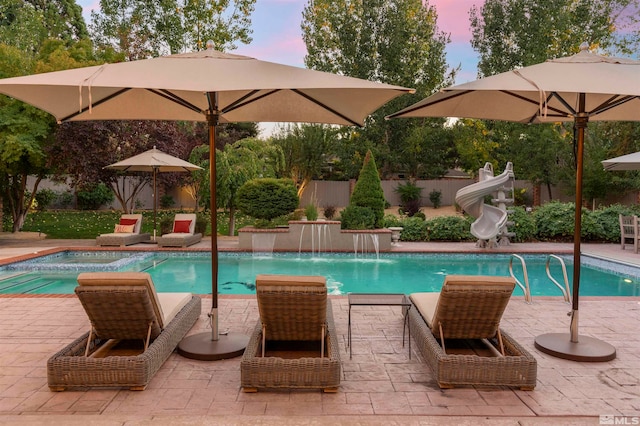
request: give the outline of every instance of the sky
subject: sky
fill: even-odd
[[[304,67],[304,57],[306,53],[306,47],[302,39],[301,23],[303,10],[309,0],[257,0],[252,18],[253,41],[248,45],[240,44],[237,50],[232,52],[263,60],[300,67]],[[470,40],[469,10],[474,4],[481,5],[484,0],[429,0],[429,4],[435,7],[438,15],[437,24],[440,31],[449,34],[451,41],[446,48],[447,61],[450,68],[461,67],[456,76],[456,84],[476,80],[478,57],[471,47]],[[92,9],[99,9],[99,0],[76,0],[82,8],[86,23],[90,24],[90,13]],[[261,136],[269,136],[277,126],[273,124],[261,123]]]
[[[304,57],[306,53],[306,48],[302,38],[302,32],[300,26],[302,18],[302,11],[309,0],[257,0],[252,18],[253,42],[249,45],[241,45],[233,52],[265,60],[304,68]],[[457,76],[456,83],[462,83],[476,79],[477,54],[471,49],[468,12],[472,5],[482,3],[482,0],[430,0],[429,4],[435,6],[438,14],[438,27],[442,32],[451,34],[451,43],[447,45],[447,61],[451,68],[461,65],[461,69]],[[82,6],[86,22],[90,23],[90,10],[99,8],[99,0],[77,0],[78,5]]]

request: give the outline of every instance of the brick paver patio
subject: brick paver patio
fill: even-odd
[[[414,344],[411,360],[402,344],[402,315],[399,307],[359,307],[352,311],[353,333],[353,358],[349,360],[347,343],[347,296],[332,297],[342,359],[343,375],[340,390],[334,394],[324,394],[318,391],[263,391],[247,394],[240,390],[239,358],[211,362],[188,360],[174,353],[157,374],[145,391],[98,389],[54,393],[47,388],[46,361],[53,353],[85,331],[89,325],[84,312],[74,295],[57,297],[0,297],[0,424],[189,424],[414,424],[418,425],[441,424],[505,425],[518,424],[599,424],[601,415],[627,416],[623,421],[632,422],[640,417],[640,297],[614,298],[580,298],[580,333],[601,339],[617,347],[617,357],[613,361],[601,363],[579,363],[551,357],[533,348],[535,335],[552,332],[568,332],[570,307],[558,297],[538,297],[528,306],[521,297],[512,297],[501,326],[538,358],[538,382],[534,391],[523,391],[502,387],[468,387],[440,390]],[[220,329],[249,334],[258,318],[255,296],[220,296]],[[206,331],[210,297],[204,297],[202,315],[190,333]],[[624,254],[617,244],[599,248],[603,256],[640,257],[627,249]]]

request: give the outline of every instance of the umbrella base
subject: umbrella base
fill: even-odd
[[[207,361],[212,361],[233,358],[242,355],[249,341],[249,337],[245,335],[236,333],[230,333],[227,335],[220,335],[218,340],[212,340],[212,333],[205,332],[185,337],[178,346],[178,353],[186,358]]]
[[[569,333],[549,333],[535,337],[535,347],[541,351],[550,355],[560,358],[574,361],[587,362],[603,362],[615,359],[616,355],[616,350],[612,345],[597,339],[591,337],[580,335],[578,337],[579,343],[571,342],[571,337]]]

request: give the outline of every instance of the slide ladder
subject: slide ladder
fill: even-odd
[[[455,201],[466,213],[476,218],[471,227],[471,232],[478,240],[478,247],[494,247],[498,245],[497,237],[501,238],[500,245],[509,244],[508,237],[514,235],[507,232],[508,216],[506,205],[513,203],[513,186],[514,176],[512,163],[508,162],[504,172],[497,176],[493,176],[493,166],[487,162],[479,172],[479,181],[460,189],[456,194]],[[497,191],[497,197],[491,199],[497,206],[484,203],[485,197],[493,195]],[[511,190],[511,197],[507,198],[504,193]]]

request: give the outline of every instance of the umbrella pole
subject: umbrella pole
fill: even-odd
[[[216,188],[216,161],[215,148],[216,132],[218,121],[216,94],[208,93],[209,101],[211,108],[207,113],[209,141],[210,202],[211,248],[212,296],[212,307],[208,315],[212,333],[205,332],[189,336],[183,339],[178,346],[178,353],[188,358],[208,361],[221,360],[236,357],[243,354],[249,339],[247,335],[227,332],[220,335],[218,327],[219,316],[218,311],[218,258],[217,235],[217,211]]]
[[[600,362],[612,360],[616,357],[616,351],[614,347],[607,343],[591,337],[578,335],[578,321],[579,293],[581,258],[581,230],[583,171],[584,137],[588,121],[588,117],[585,112],[585,94],[580,94],[579,103],[579,112],[575,120],[575,126],[577,131],[576,140],[576,185],[575,208],[574,251],[572,306],[570,314],[571,318],[569,334],[561,333],[550,333],[535,337],[535,347],[541,351],[556,357],[575,361],[588,362]]]
[[[156,180],[157,172],[157,168],[154,167],[153,170],[153,216],[154,224],[153,235],[153,239],[154,243],[156,241],[157,227],[157,184]]]

